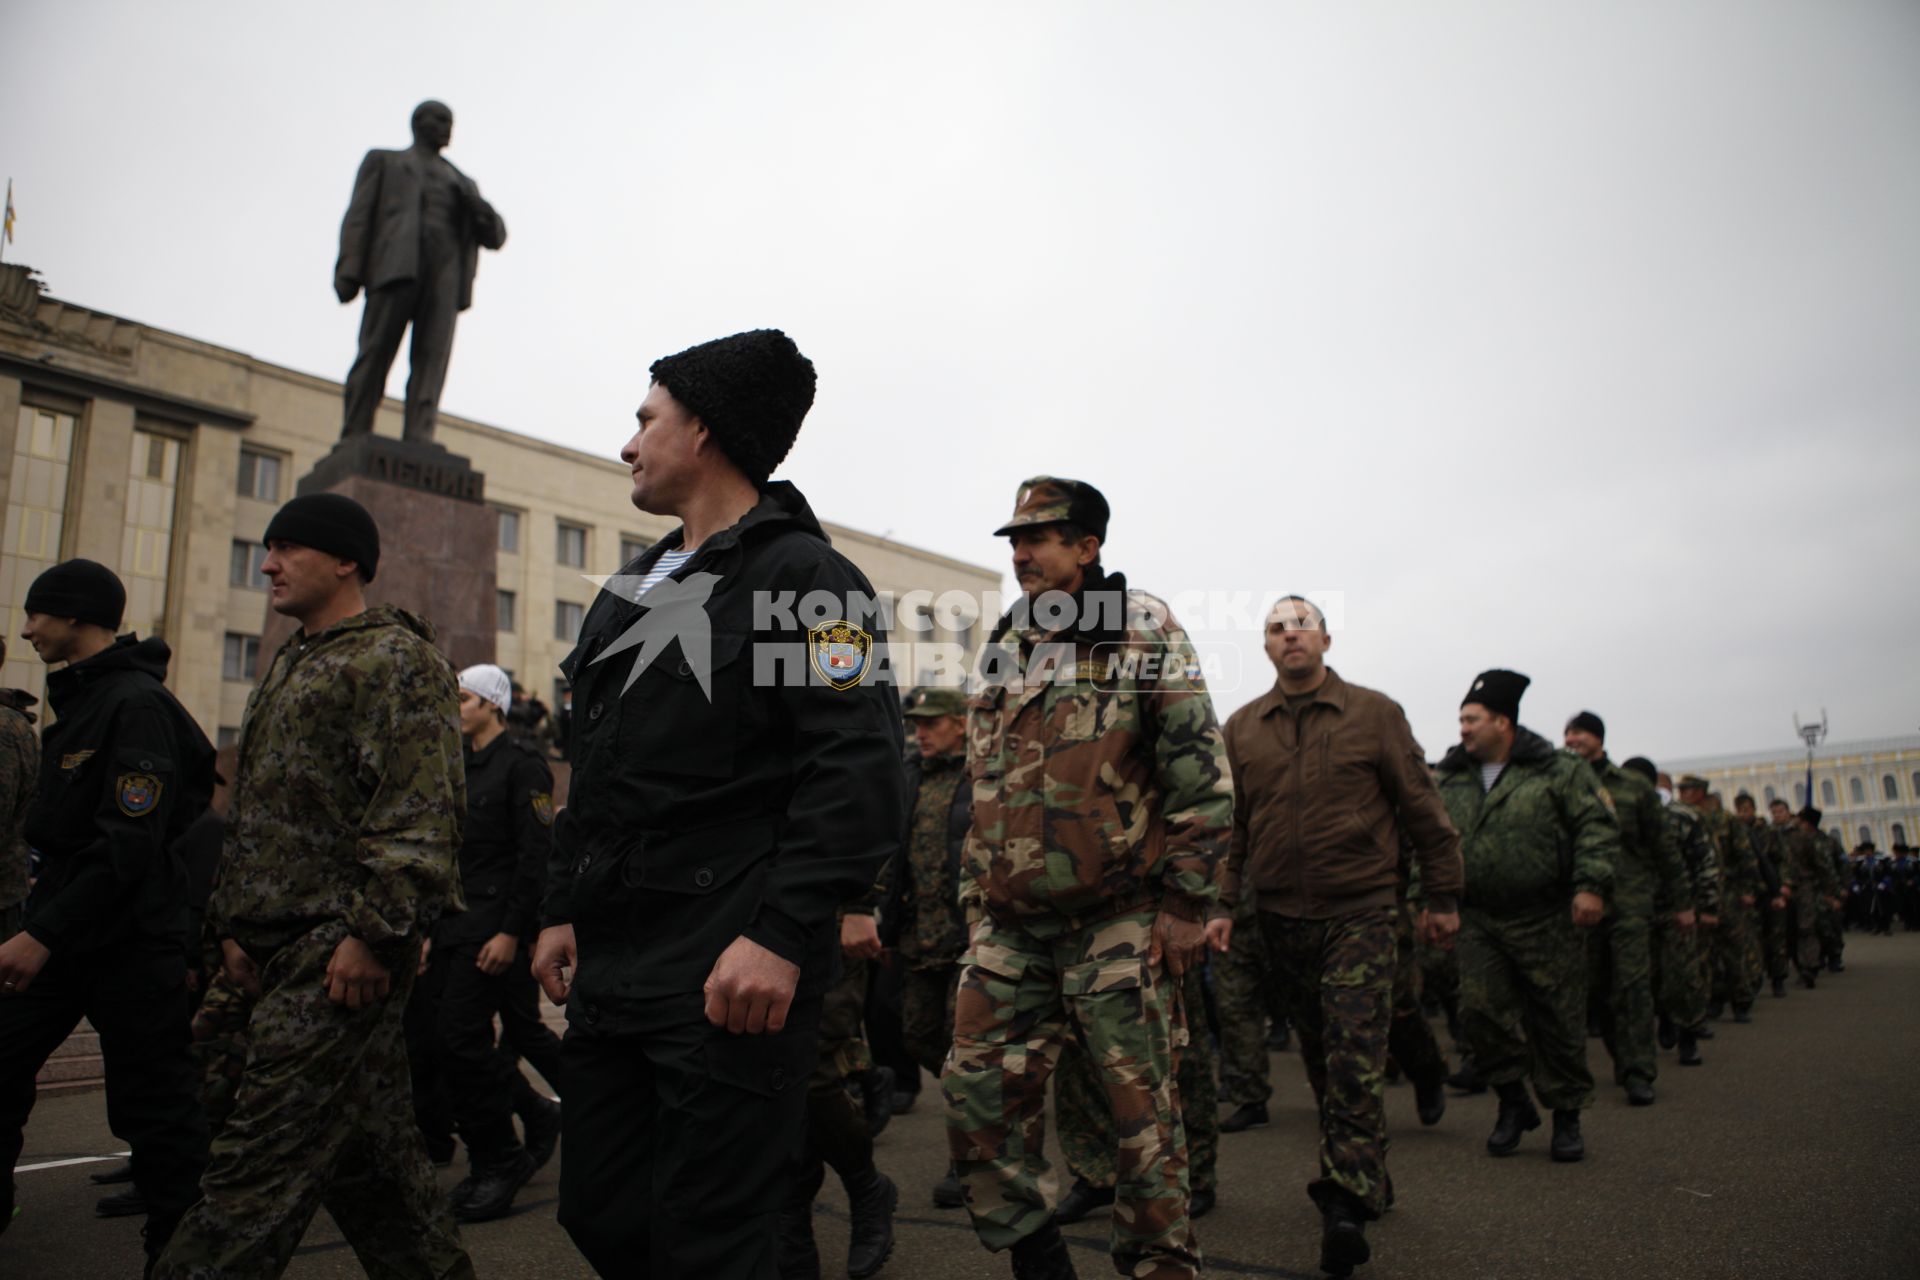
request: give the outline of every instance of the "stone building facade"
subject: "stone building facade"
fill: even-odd
[[[1813,804],[1822,811],[1823,827],[1848,849],[1870,839],[1883,852],[1897,842],[1920,843],[1920,734],[1823,746],[1813,754]],[[1807,803],[1807,758],[1805,748],[1785,747],[1778,750],[1660,762],[1675,777],[1691,772],[1707,778],[1728,806],[1742,789],[1753,795],[1762,810],[1775,798],[1785,798],[1796,812]]]

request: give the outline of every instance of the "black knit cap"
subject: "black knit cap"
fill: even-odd
[[[114,630],[118,628],[124,615],[126,595],[122,581],[106,566],[88,559],[73,559],[55,565],[42,572],[29,587],[24,603],[24,612],[72,619]]]
[[[815,398],[816,368],[779,329],[759,329],[709,341],[654,361],[650,376],[704,424],[727,457],[757,484],[763,484],[787,455]]]
[[[1647,782],[1651,784],[1657,782],[1657,771],[1654,763],[1645,757],[1637,756],[1623,761],[1621,767],[1639,774],[1644,777]]]
[[[354,562],[367,582],[373,581],[381,548],[377,525],[365,507],[345,495],[324,492],[298,496],[284,504],[272,518],[262,540],[265,545],[281,539]]]
[[[1503,669],[1492,669],[1481,673],[1475,680],[1461,704],[1477,703],[1491,712],[1517,720],[1520,699],[1531,682],[1529,676]]]
[[[1596,714],[1590,711],[1583,710],[1571,718],[1565,726],[1566,730],[1578,729],[1589,733],[1604,743],[1605,737],[1605,728],[1603,720]]]
[[[1808,804],[1800,810],[1797,816],[1816,828],[1820,825],[1824,813],[1818,808]]]

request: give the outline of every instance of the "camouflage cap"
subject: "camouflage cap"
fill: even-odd
[[[1685,774],[1677,780],[1677,788],[1681,790],[1694,789],[1705,791],[1710,787],[1706,779],[1696,774]]]
[[[940,686],[921,686],[914,689],[907,698],[903,715],[909,719],[929,719],[950,716],[965,716],[967,711],[965,695],[960,689]]]
[[[1095,486],[1079,481],[1043,475],[1023,481],[1016,498],[1016,509],[1011,519],[994,531],[994,536],[1004,536],[1018,528],[1068,522],[1081,526],[1104,543],[1106,538],[1110,509],[1106,499]]]

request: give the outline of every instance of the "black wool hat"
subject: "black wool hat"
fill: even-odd
[[[1564,728],[1568,730],[1579,729],[1589,733],[1604,743],[1605,737],[1605,728],[1603,720],[1592,711],[1581,711],[1570,719]]]
[[[816,370],[788,336],[778,329],[760,329],[709,341],[654,361],[649,371],[654,381],[665,386],[676,400],[700,419],[726,456],[757,484],[764,483],[789,452],[815,396]]]
[[[1621,768],[1640,774],[1650,785],[1657,782],[1657,771],[1654,763],[1644,757],[1637,756],[1623,761]]]
[[[1811,805],[1807,805],[1800,810],[1797,816],[1816,828],[1820,825],[1823,815],[1821,810]]]
[[[355,563],[366,581],[373,581],[379,560],[380,544],[378,528],[366,508],[351,498],[335,493],[313,493],[295,497],[280,508],[270,522],[262,540],[266,544],[281,540],[305,546]]]
[[[42,572],[29,587],[23,606],[25,612],[72,619],[114,630],[118,628],[124,615],[126,594],[122,581],[106,566],[88,559],[73,559],[55,565]]]
[[[1477,703],[1492,712],[1517,721],[1520,699],[1531,682],[1529,676],[1503,669],[1492,669],[1481,673],[1475,680],[1461,704]]]

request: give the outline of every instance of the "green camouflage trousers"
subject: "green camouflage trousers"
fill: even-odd
[[[1772,981],[1784,981],[1789,973],[1790,919],[1791,905],[1776,909],[1769,898],[1760,914],[1760,942],[1765,976]]]
[[[1729,902],[1723,903],[1718,925],[1711,935],[1711,998],[1713,1002],[1730,1006],[1737,1011],[1748,1009],[1754,1000],[1752,952],[1756,944],[1753,939],[1755,912],[1734,898]]]
[[[950,1150],[978,1237],[992,1250],[1006,1249],[1045,1225],[1051,1215],[1058,1188],[1044,1154],[1046,1089],[1069,1034],[1083,1042],[1100,1078],[1116,1135],[1116,1195],[1109,1249],[1121,1275],[1169,1279],[1197,1275],[1201,1255],[1187,1216],[1188,1179],[1185,1139],[1174,1077],[1174,1056],[1184,1033],[1164,968],[1147,964],[1153,910],[1144,908],[1054,938],[1041,938],[987,918],[976,924],[960,977],[952,1046],[943,1080]]]
[[[941,1074],[952,1041],[956,990],[960,971],[958,965],[942,965],[926,968],[907,968],[902,975],[902,1030],[905,1047],[918,1064],[937,1078]]]
[[[1457,1024],[1459,1016],[1460,971],[1458,945],[1444,950],[1435,948],[1416,936],[1415,941],[1416,958],[1420,976],[1420,989],[1423,995],[1431,995],[1447,1013],[1450,1025]]]
[[[1817,901],[1815,910],[1816,932],[1827,960],[1843,960],[1845,941],[1843,923],[1843,913],[1822,898]]]
[[[1541,1104],[1557,1111],[1590,1106],[1594,1087],[1586,1056],[1586,946],[1565,904],[1519,914],[1497,915],[1474,909],[1464,910],[1459,944],[1463,1032],[1474,1063],[1491,1084],[1500,1085],[1530,1078]]]
[[[1250,892],[1236,910],[1229,951],[1209,959],[1219,1020],[1219,1095],[1228,1106],[1264,1105],[1272,1095],[1267,1037],[1269,1019],[1280,1017],[1266,973],[1265,959],[1257,922],[1254,900]]]
[[[248,998],[228,980],[223,969],[217,967],[208,973],[207,989],[192,1021],[193,1050],[201,1072],[201,1102],[211,1134],[218,1134],[231,1112],[244,1072],[247,1049],[247,1027],[250,1005]]]
[[[1682,930],[1673,924],[1670,916],[1663,916],[1654,926],[1651,952],[1657,1013],[1681,1030],[1696,1031],[1705,1023],[1707,988],[1702,960],[1703,942],[1701,930]]]
[[[1421,1006],[1421,976],[1411,915],[1403,903],[1395,914],[1395,962],[1391,998],[1391,1017],[1387,1046],[1389,1055],[1408,1079],[1416,1083],[1437,1082],[1447,1076],[1447,1063]]]
[[[474,1272],[415,1126],[401,1017],[413,984],[417,951],[394,966],[389,995],[356,1011],[329,1001],[324,972],[346,927],[330,923],[261,958],[261,994],[252,998],[229,988],[217,1005],[231,1015],[244,1004],[244,1068],[224,1119],[215,1130],[200,1200],[184,1216],[153,1273],[162,1280],[196,1280],[280,1275],[317,1209],[324,1204],[370,1278],[472,1277]]]
[[[1652,911],[1614,909],[1587,936],[1587,1014],[1602,1027],[1603,1041],[1613,1061],[1614,1084],[1625,1085],[1638,1081],[1651,1084],[1657,1076],[1657,1046],[1655,1036],[1655,1005],[1652,983]]]
[[[1320,1204],[1337,1188],[1351,1195],[1370,1219],[1385,1210],[1385,1067],[1398,948],[1396,907],[1378,907],[1326,920],[1304,920],[1261,911],[1257,920],[1273,985],[1298,1037],[1300,1053],[1320,1110],[1319,1177],[1308,1185],[1309,1195]]]
[[[1176,1053],[1176,1089],[1185,1132],[1190,1191],[1213,1190],[1220,1132],[1212,1046],[1206,1019],[1203,969],[1194,967],[1180,981],[1180,1001],[1187,1033],[1186,1046]],[[1070,1036],[1064,1044],[1054,1079],[1055,1120],[1064,1159],[1074,1177],[1092,1187],[1105,1189],[1114,1187],[1117,1139],[1093,1062],[1078,1040]]]

